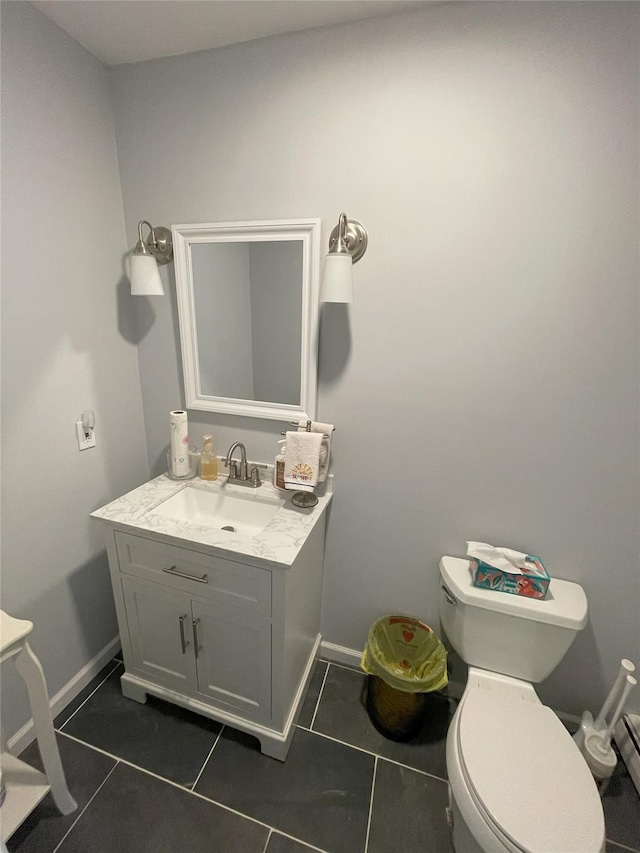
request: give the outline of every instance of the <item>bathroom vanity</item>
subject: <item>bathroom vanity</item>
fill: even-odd
[[[284,761],[319,651],[321,638],[319,633],[326,512],[331,496],[331,479],[315,507],[304,510],[291,505],[291,493],[283,493],[266,483],[256,490],[227,484],[225,477],[213,482],[172,480],[166,473],[91,514],[103,522],[126,672],[121,679],[123,695],[143,703],[149,693],[258,737],[263,753]]]

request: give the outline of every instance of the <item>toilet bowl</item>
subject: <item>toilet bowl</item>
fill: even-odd
[[[541,681],[557,666],[579,631],[586,625],[587,599],[580,585],[553,579],[546,600],[539,601],[473,587],[469,561],[444,556],[441,561],[440,615],[443,629],[452,646],[470,666],[466,687],[448,731],[446,751],[452,823],[452,838],[456,853],[601,853],[605,848],[604,818],[598,790],[584,760],[568,732],[553,711],[541,703],[531,682]]]

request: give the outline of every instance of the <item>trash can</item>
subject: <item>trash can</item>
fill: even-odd
[[[374,726],[385,736],[395,740],[407,740],[413,736],[422,723],[426,705],[426,694],[443,689],[448,684],[447,667],[447,653],[442,643],[429,626],[411,617],[400,615],[382,617],[371,626],[361,662],[361,668],[369,674],[367,694],[367,710]]]

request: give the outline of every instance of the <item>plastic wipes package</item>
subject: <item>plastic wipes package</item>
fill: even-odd
[[[442,690],[448,683],[446,650],[441,641],[428,626],[413,618],[398,615],[383,617],[371,626],[361,662],[361,667],[365,672],[379,677],[391,687],[404,692],[429,692]]]

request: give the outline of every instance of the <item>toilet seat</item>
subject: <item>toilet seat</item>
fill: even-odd
[[[466,692],[461,702],[457,730],[457,742],[462,775],[470,795],[491,830],[507,850],[535,853],[597,853],[603,849],[605,834],[601,802],[594,782],[585,762],[567,731],[551,709],[537,702],[526,701],[514,692],[496,691],[475,687]]]

